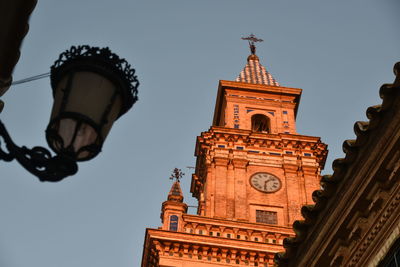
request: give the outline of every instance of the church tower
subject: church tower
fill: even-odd
[[[191,183],[191,193],[198,201],[197,215],[187,214],[178,179],[173,185],[167,201],[163,203],[162,212],[163,226],[158,229],[147,229],[141,267],[166,266],[192,267],[211,266],[272,266],[275,253],[283,250],[283,239],[293,235],[291,226],[295,220],[302,219],[300,209],[302,205],[313,204],[311,197],[313,191],[319,189],[320,172],[326,162],[327,146],[317,137],[307,136],[298,134],[296,128],[296,117],[302,89],[283,87],[278,83],[260,62],[255,52],[254,42],[263,41],[251,35],[244,39],[249,41],[251,52],[246,65],[235,81],[220,80],[214,114],[213,123],[210,129],[197,137],[195,152],[196,166]],[[176,191],[174,200],[169,199]]]

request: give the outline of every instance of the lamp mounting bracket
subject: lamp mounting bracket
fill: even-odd
[[[24,146],[20,147],[14,143],[1,120],[0,121],[0,159],[9,162],[15,159],[27,170],[39,178],[40,181],[58,182],[68,176],[74,175],[79,170],[76,162],[74,159],[59,155],[53,156],[51,155],[50,151],[43,147],[34,147],[30,149]],[[5,147],[2,147],[2,141],[4,141]]]

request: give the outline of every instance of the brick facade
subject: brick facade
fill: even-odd
[[[280,86],[258,61],[258,57],[254,55],[248,58],[250,65],[241,75],[239,81],[220,81],[218,91],[213,123],[210,129],[197,137],[195,154],[197,158],[195,172],[192,176],[191,193],[199,201],[197,215],[190,215],[185,212],[187,208],[182,197],[171,199],[171,193],[180,183],[175,182],[166,202],[162,206],[162,226],[158,229],[147,229],[146,233],[142,263],[142,267],[163,266],[272,266],[274,253],[283,250],[283,239],[294,235],[291,226],[294,221],[300,218],[300,206],[312,203],[311,192],[319,188],[320,171],[324,167],[328,147],[317,137],[299,135],[296,130],[296,115],[302,89]],[[252,80],[262,81],[257,83],[247,82]],[[264,73],[252,73],[260,70]],[[178,228],[174,225],[178,219]]]

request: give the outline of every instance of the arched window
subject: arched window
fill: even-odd
[[[264,115],[260,114],[256,114],[251,117],[252,127],[252,131],[259,132],[270,132],[270,121],[268,117]]]
[[[172,231],[177,231],[178,227],[178,216],[176,215],[171,215],[170,218],[170,225],[169,230]]]

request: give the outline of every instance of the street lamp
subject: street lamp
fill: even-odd
[[[58,59],[51,68],[51,84],[53,92],[54,101],[49,124],[46,130],[46,138],[50,148],[57,154],[53,156],[46,148],[40,147],[28,148],[15,145],[2,122],[0,120],[0,135],[3,139],[8,151],[3,151],[0,145],[0,159],[7,161],[15,159],[24,167],[42,181],[59,181],[68,176],[76,174],[78,168],[76,162],[92,159],[100,152],[104,141],[110,130],[115,120],[128,111],[137,100],[137,90],[139,83],[135,74],[135,70],[123,59],[114,54],[107,48],[85,46],[72,47],[60,55]]]

